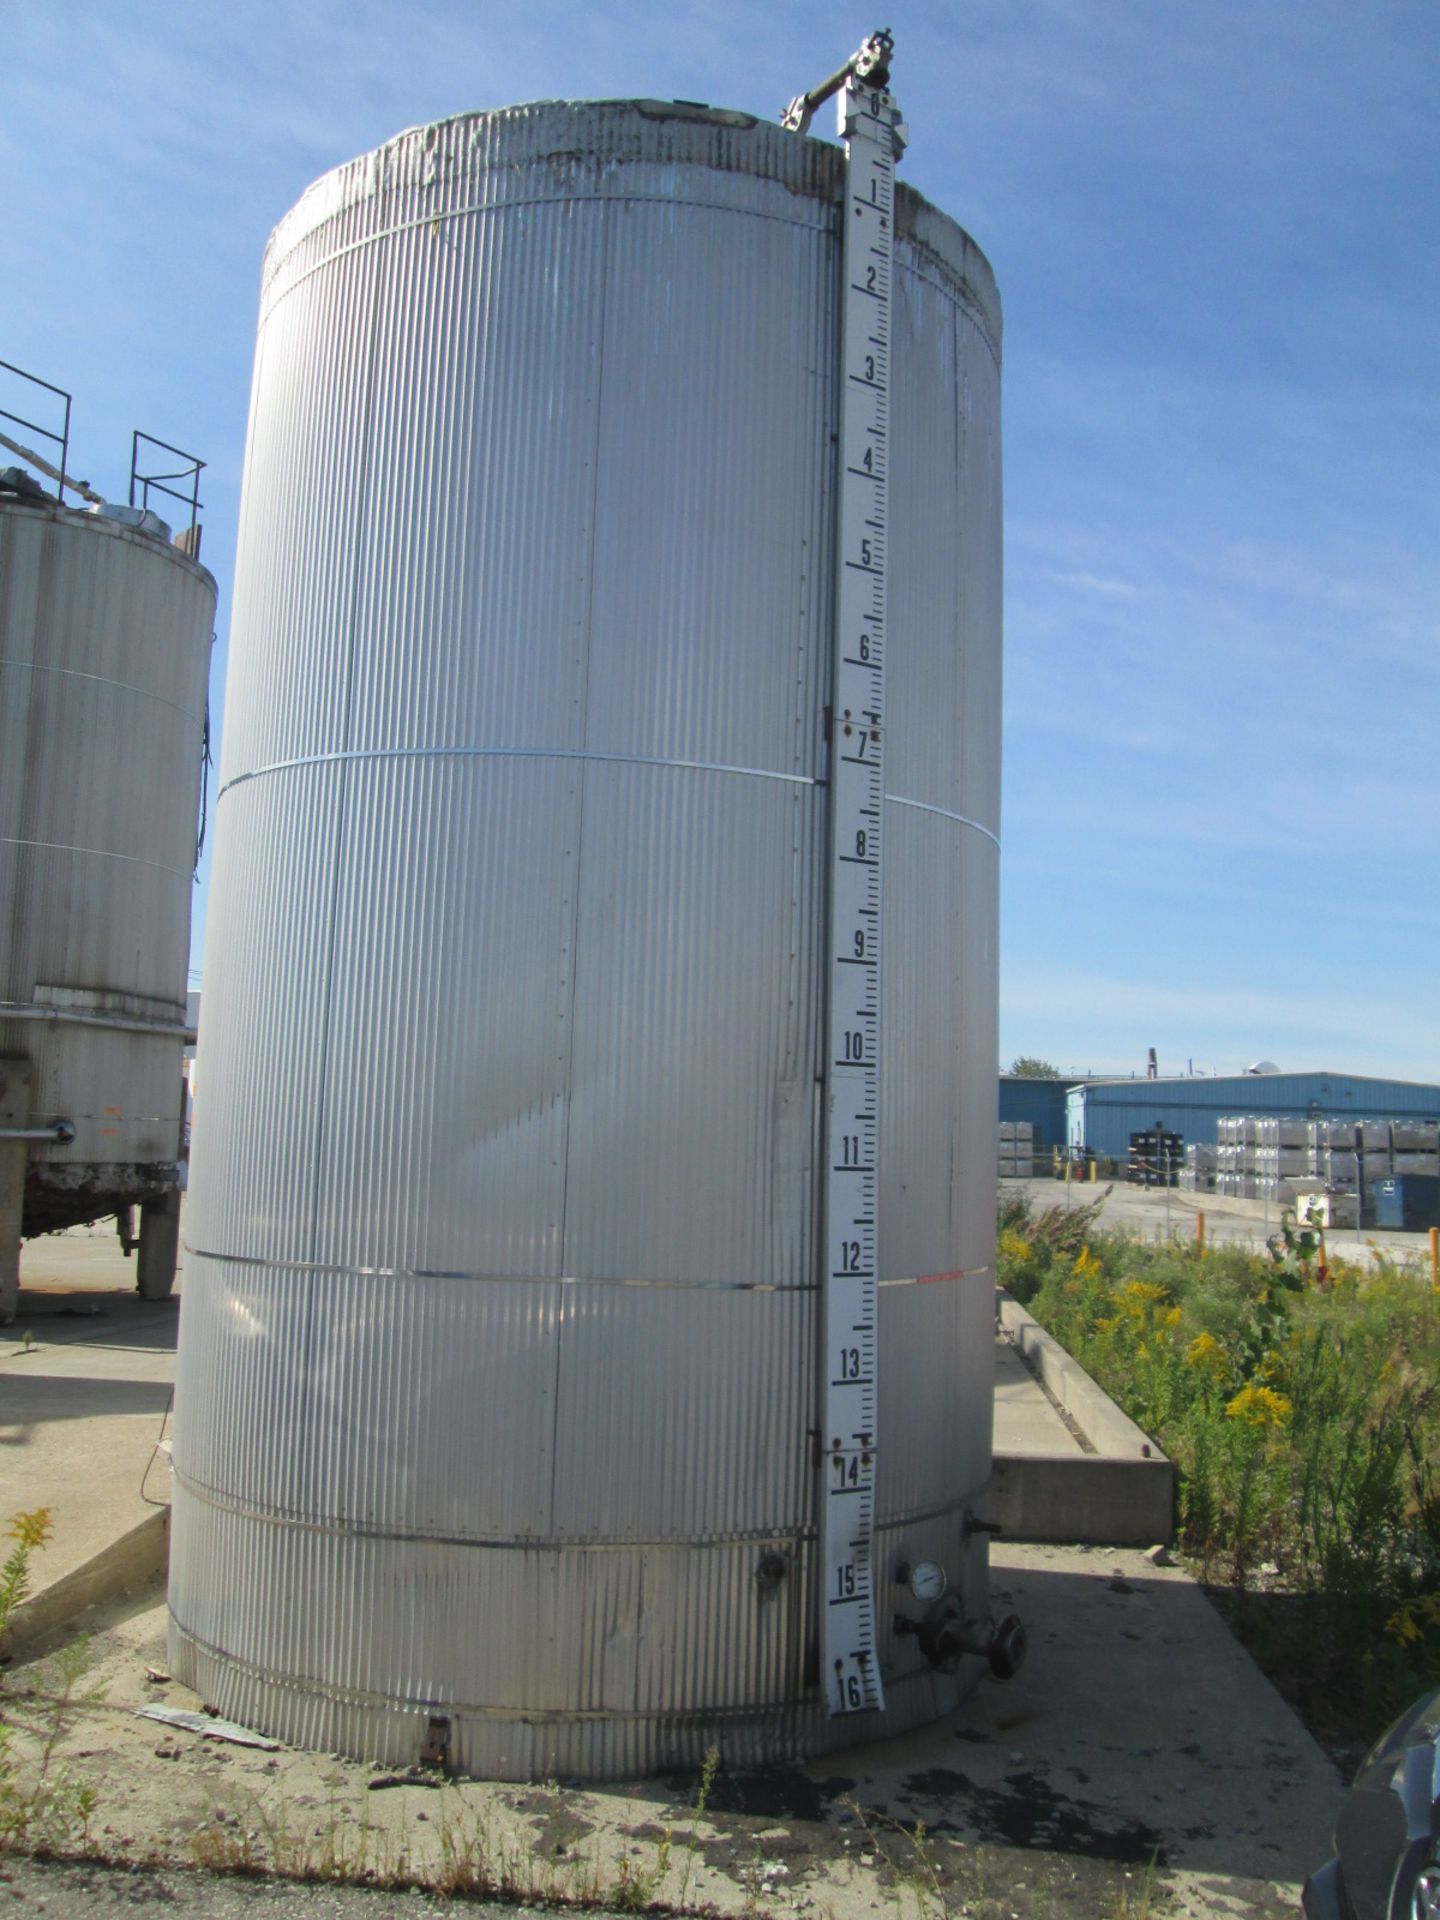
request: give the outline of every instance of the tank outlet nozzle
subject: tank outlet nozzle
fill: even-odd
[[[977,1622],[963,1620],[958,1612],[948,1608],[919,1621],[897,1614],[893,1620],[893,1631],[897,1638],[915,1636],[929,1664],[939,1673],[955,1674],[965,1654],[985,1658],[993,1677],[1004,1681],[1014,1677],[1024,1663],[1028,1644],[1026,1630],[1018,1615],[1007,1615],[999,1624],[981,1632]]]
[[[1017,1674],[1025,1661],[1028,1650],[1028,1634],[1018,1614],[1007,1615],[993,1630],[987,1649],[987,1657],[992,1675],[999,1680],[1009,1680]]]

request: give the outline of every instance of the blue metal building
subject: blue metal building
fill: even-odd
[[[1122,1159],[1128,1152],[1130,1134],[1157,1126],[1178,1133],[1186,1143],[1216,1143],[1218,1118],[1227,1115],[1294,1116],[1309,1118],[1408,1118],[1440,1121],[1440,1086],[1319,1070],[1314,1072],[1251,1074],[1206,1078],[1096,1080],[1069,1086],[1065,1096],[1065,1137],[1072,1149],[1083,1148]],[[1005,1115],[1007,1077],[1001,1077],[1001,1112]]]
[[[1001,1074],[999,1081],[999,1121],[1004,1122],[1030,1122],[1034,1130],[1034,1144],[1037,1151],[1049,1152],[1054,1147],[1063,1146],[1067,1138],[1067,1082],[1063,1080]]]

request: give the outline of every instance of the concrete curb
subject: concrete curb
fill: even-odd
[[[0,1654],[13,1659],[74,1624],[86,1610],[114,1600],[163,1574],[167,1565],[169,1507],[158,1508],[87,1561],[34,1594],[14,1611]]]
[[[996,1290],[1000,1323],[1031,1370],[1100,1454],[1108,1458],[1169,1462],[1158,1447],[1111,1399],[1042,1326],[1005,1290]]]
[[[1006,1291],[996,1290],[1000,1323],[1025,1363],[1094,1449],[1093,1453],[997,1456],[991,1495],[1007,1539],[1059,1544],[1166,1545],[1173,1539],[1175,1469],[1156,1443],[1119,1409],[1076,1361]]]

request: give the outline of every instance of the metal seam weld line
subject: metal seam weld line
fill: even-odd
[[[428,1282],[443,1281],[505,1285],[587,1286],[689,1291],[716,1291],[786,1295],[815,1292],[819,1283],[811,1282],[790,1286],[751,1282],[658,1280],[633,1277],[492,1274],[475,1271],[418,1269],[355,1265],[338,1262],[308,1261],[219,1252],[186,1243],[185,1251],[194,1258],[288,1273],[313,1273],[357,1278]]]
[[[452,1718],[510,1723],[521,1729],[532,1724],[560,1727],[613,1723],[625,1726],[691,1724],[699,1721],[740,1722],[749,1717],[784,1720],[816,1711],[816,1703],[809,1693],[778,1700],[763,1699],[726,1706],[684,1706],[655,1709],[612,1708],[535,1708],[501,1707],[426,1695],[385,1694],[306,1677],[303,1682],[286,1675],[275,1675],[270,1669],[204,1639],[178,1618],[171,1603],[170,1618],[179,1635],[211,1660],[223,1661],[253,1681],[262,1681],[305,1698],[315,1696],[352,1709],[377,1709],[414,1715],[441,1708]],[[920,1685],[933,1687],[933,1676],[926,1666],[899,1675],[891,1684],[898,1691]]]
[[[587,196],[571,194],[477,203],[462,208],[437,211],[378,231],[337,249],[297,271],[292,279],[266,293],[262,307],[262,323],[284,299],[314,274],[348,256],[391,237],[475,216],[540,206],[587,204],[650,204],[724,214],[735,213],[823,234],[828,231],[828,224],[716,201],[696,201],[665,194],[625,194]],[[922,258],[906,263],[906,270],[954,298],[981,336],[994,362],[999,365],[1000,350],[978,305],[966,292],[966,283],[926,270],[930,263]],[[297,237],[274,271],[274,282],[282,278],[286,264],[311,236],[314,229]]]
[[[606,410],[606,345],[611,326],[610,312],[612,297],[607,276],[600,298],[593,417],[590,432],[590,473],[588,489],[582,485],[582,544],[584,549],[583,630],[593,638],[600,543],[603,454]],[[559,996],[563,1006],[561,1049],[567,1074],[573,1074],[582,938],[580,875],[585,867],[588,784],[582,777],[569,783],[573,815],[573,879],[570,909],[563,937],[569,983],[562,974]],[[551,1376],[549,1511],[552,1518],[557,1508],[562,1457],[561,1418],[566,1315],[561,1315],[553,1344]],[[562,1162],[559,1197],[558,1244],[562,1251],[568,1244],[571,1200],[573,1101],[566,1100],[560,1114],[560,1151]],[[578,703],[581,750],[589,750],[593,652],[587,646],[581,652]],[[600,203],[597,218],[601,257],[608,257],[613,237],[614,216],[608,203]]]
[[[178,869],[150,859],[107,850],[6,836],[0,836],[0,845],[10,845],[23,848],[101,858],[146,866],[189,881],[192,877],[190,869]]]
[[[355,1265],[339,1262],[310,1261],[230,1253],[195,1246],[186,1241],[185,1252],[193,1258],[278,1272],[324,1274],[357,1278],[429,1282],[436,1281],[514,1285],[610,1287],[682,1291],[717,1291],[788,1296],[818,1292],[818,1282],[811,1281],[789,1286],[766,1283],[725,1281],[692,1281],[586,1275],[527,1275]],[[897,1277],[879,1280],[881,1288],[907,1287],[983,1277],[991,1269],[980,1267],[956,1273]]]
[[[457,746],[453,747],[403,747],[344,750],[298,757],[265,765],[231,777],[221,785],[216,800],[224,797],[232,787],[263,776],[309,767],[366,760],[436,758],[537,758],[598,762],[743,775],[808,786],[817,784],[811,776],[715,763],[594,750],[520,746]]]
[[[346,1515],[302,1513],[262,1505],[199,1481],[171,1464],[173,1477],[191,1496],[212,1507],[263,1524],[321,1536],[357,1537],[368,1540],[493,1552],[549,1553],[690,1551],[699,1548],[722,1551],[768,1542],[803,1543],[815,1538],[813,1527],[776,1525],[683,1537],[678,1535],[647,1537],[624,1535],[593,1537],[547,1534],[492,1536],[398,1528]]]
[[[921,801],[887,793],[885,797],[887,803],[916,810],[966,826],[993,842],[998,850],[1000,846],[999,837],[994,831],[968,816]]]
[[[198,723],[202,718],[202,712],[188,709],[158,693],[129,682],[72,668],[63,667],[50,663],[3,657],[0,661],[0,669],[11,668],[39,673],[49,673],[69,679],[84,681],[125,692],[167,707],[188,719]]]
[[[375,1541],[500,1552],[569,1554],[576,1551],[590,1553],[691,1551],[697,1548],[722,1552],[763,1542],[813,1543],[817,1536],[815,1525],[759,1527],[705,1535],[641,1537],[632,1535],[587,1538],[571,1535],[482,1536],[400,1529],[349,1516],[304,1514],[268,1506],[221,1490],[185,1473],[172,1462],[172,1477],[193,1497],[207,1505],[259,1523],[322,1536],[349,1536]],[[886,1516],[877,1522],[877,1532],[895,1532],[962,1513],[974,1504],[974,1489],[942,1505]]]
[[[520,746],[475,746],[425,747],[421,746],[340,750],[296,757],[257,767],[229,777],[218,790],[217,802],[235,787],[268,775],[314,767],[365,760],[439,758],[546,758],[717,773],[772,780],[810,788],[819,784],[813,776],[732,764],[594,750]],[[921,801],[887,793],[885,802],[927,813],[973,829],[1000,847],[998,834],[971,817]]]
[[[828,222],[821,216],[808,219],[710,200],[691,200],[665,193],[643,194],[627,191],[622,193],[562,194],[472,203],[460,208],[433,211],[423,216],[386,227],[336,249],[302,269],[264,303],[262,321],[276,305],[313,274],[347,256],[394,236],[476,216],[550,205],[652,204],[774,221],[820,233],[828,232]],[[299,235],[285,259],[289,260],[311,235]],[[275,279],[283,274],[283,264],[276,264]]]

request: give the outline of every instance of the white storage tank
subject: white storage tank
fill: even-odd
[[[0,1319],[14,1315],[17,1240],[139,1207],[142,1292],[163,1297],[173,1282],[182,1127],[187,965],[208,673],[216,594],[212,575],[175,546],[154,514],[63,506],[12,469],[0,491],[0,1162]]]
[[[825,720],[832,650],[842,152],[738,114],[648,101],[524,106],[417,128],[318,181],[272,236],[264,266],[223,743],[178,1385],[169,1616],[175,1671],[221,1710],[287,1739],[403,1763],[431,1737],[462,1770],[601,1777],[698,1762],[712,1743],[736,1766],[889,1734],[947,1709],[975,1682],[978,1660],[942,1675],[890,1627],[904,1566],[933,1559],[983,1621],[984,1541],[966,1526],[991,1469],[1000,640],[999,304],[988,263],[955,224],[904,189],[897,208],[887,762],[877,1559],[885,1714],[829,1720],[818,1687],[816,1560]]]

